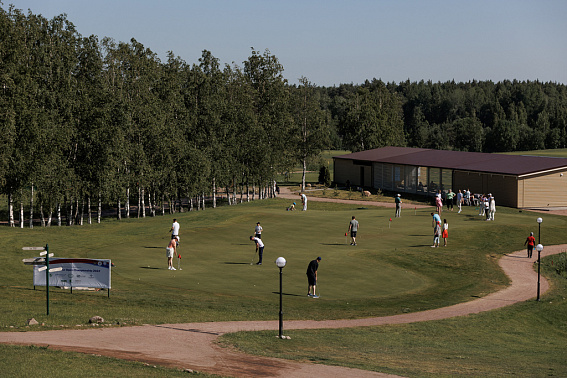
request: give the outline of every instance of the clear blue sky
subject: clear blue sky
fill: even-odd
[[[163,61],[169,50],[190,64],[197,63],[202,51],[208,50],[223,63],[241,65],[250,55],[251,47],[262,52],[268,48],[284,66],[284,76],[294,85],[302,75],[320,87],[347,83],[359,83],[376,78],[389,82],[429,80],[436,81],[502,80],[509,79],[551,81],[567,84],[567,0],[478,0],[474,1],[444,0],[410,1],[394,0],[152,0],[1,0],[5,10],[10,5],[49,18],[64,12],[82,36],[95,35],[128,42],[132,37],[156,53]]]

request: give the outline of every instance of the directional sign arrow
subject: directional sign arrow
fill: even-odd
[[[44,247],[22,247],[22,250],[43,250],[46,248]]]
[[[26,265],[45,265],[45,259],[40,257],[37,257],[33,258],[28,258],[22,259],[22,262]]]

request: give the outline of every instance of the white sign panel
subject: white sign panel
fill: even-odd
[[[111,260],[101,259],[71,258],[58,258],[56,257],[49,260],[50,271],[49,276],[49,285],[59,287],[83,287],[111,289]],[[34,265],[33,276],[33,282],[34,286],[46,286],[46,275],[45,271],[40,271],[41,266]],[[45,270],[45,265],[42,270]]]

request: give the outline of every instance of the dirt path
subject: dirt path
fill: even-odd
[[[150,325],[116,328],[95,328],[79,330],[64,330],[28,332],[0,332],[0,343],[46,346],[55,349],[105,355],[123,359],[141,361],[152,364],[189,369],[226,376],[243,377],[314,377],[318,376],[335,377],[393,377],[386,374],[354,369],[310,363],[305,363],[247,355],[233,350],[219,347],[216,342],[219,335],[237,331],[278,330],[278,320],[270,321],[248,321]],[[527,259],[525,249],[502,257],[498,263],[511,280],[510,286],[500,291],[472,301],[434,310],[383,317],[348,320],[302,321],[284,321],[284,330],[297,329],[336,328],[409,323],[442,319],[488,311],[535,298],[536,292],[537,274],[533,267],[536,258]],[[567,250],[567,244],[545,247],[542,257]],[[360,202],[365,205],[390,206],[395,205],[363,201],[347,201],[351,203]],[[548,281],[541,277],[541,294],[548,290]],[[282,191],[279,197],[296,199],[297,195]],[[311,198],[309,200],[326,200]]]
[[[381,202],[366,200],[367,201],[359,200],[335,199],[328,198],[314,197],[309,197],[309,190],[306,190],[305,193],[308,198],[308,204],[309,201],[318,202],[330,202],[352,204],[369,206],[373,206],[393,208],[395,207],[395,202]],[[291,199],[300,204],[301,201],[298,192],[293,192],[287,187],[280,187],[280,194],[277,196],[280,198]],[[433,206],[427,205],[411,204],[413,205],[402,205],[402,208],[410,209],[411,207],[420,208],[425,208],[429,207],[433,208]],[[300,210],[302,206],[297,206],[296,209]],[[315,189],[311,191],[319,190],[320,189]]]

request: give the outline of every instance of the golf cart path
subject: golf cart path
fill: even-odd
[[[115,328],[94,328],[78,330],[35,331],[25,332],[0,332],[0,343],[45,346],[55,349],[103,355],[124,359],[142,361],[150,364],[189,369],[226,376],[243,377],[314,377],[318,376],[335,377],[393,377],[386,374],[342,367],[247,355],[231,349],[221,347],[215,342],[220,334],[241,331],[274,330],[274,337],[280,324],[276,321],[244,321],[151,325]],[[487,311],[536,298],[537,272],[533,269],[538,257],[526,258],[526,250],[504,255],[498,262],[511,281],[509,286],[502,290],[471,301],[443,308],[420,312],[364,319],[315,321],[301,320],[284,322],[284,330],[297,329],[336,328],[409,323],[443,319]],[[552,255],[567,250],[567,244],[545,247],[542,256]],[[549,287],[547,280],[541,276],[540,284],[541,294],[545,293]]]
[[[319,202],[330,202],[359,205],[372,206],[384,207],[391,208],[395,208],[395,202],[381,202],[370,200],[360,200],[342,199],[318,197],[309,197],[309,191],[320,191],[320,189],[315,189],[309,190],[309,189],[304,192],[308,198],[308,201]],[[298,203],[301,202],[298,191],[291,191],[289,187],[285,186],[281,186],[280,191],[279,198],[291,199]],[[435,207],[431,205],[412,204],[410,205],[402,205],[402,208],[410,209],[412,207],[416,208],[420,208]],[[297,210],[301,210],[301,206],[297,206]]]

